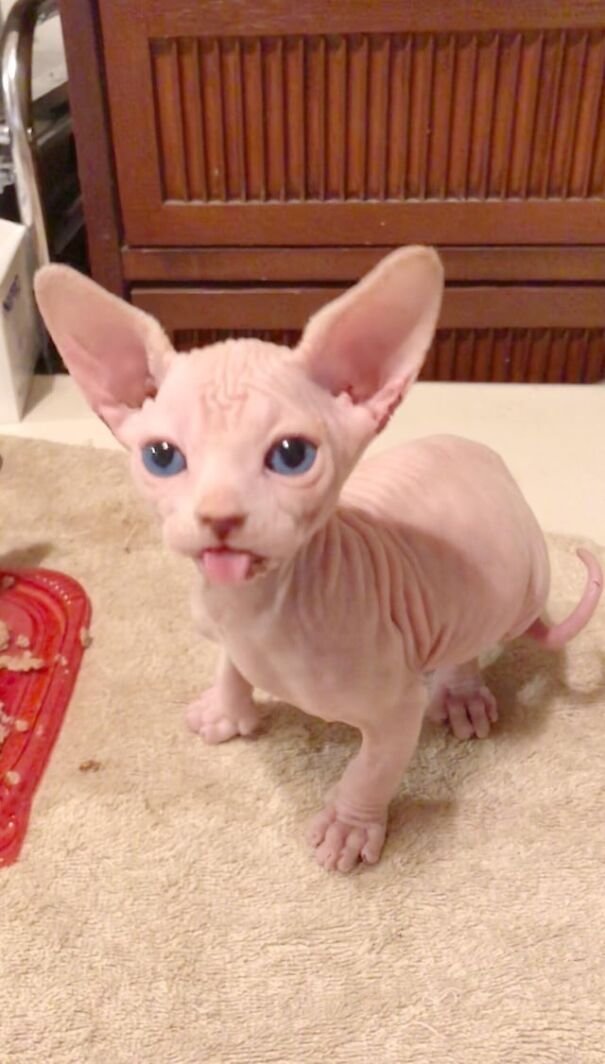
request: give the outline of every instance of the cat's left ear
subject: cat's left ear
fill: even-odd
[[[319,384],[335,395],[347,393],[356,404],[363,404],[371,415],[378,429],[383,427],[420,372],[434,333],[440,309],[443,290],[443,268],[438,255],[432,248],[409,247],[390,254],[358,284],[315,314],[306,326],[296,357],[302,360],[308,374]]]

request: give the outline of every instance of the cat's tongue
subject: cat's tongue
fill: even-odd
[[[247,552],[240,552],[232,550],[214,550],[210,549],[204,551],[202,555],[202,564],[205,574],[211,582],[218,584],[227,584],[241,582],[247,578],[252,564],[252,556]]]

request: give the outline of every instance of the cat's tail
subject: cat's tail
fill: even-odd
[[[585,566],[587,571],[587,582],[581,600],[569,616],[561,622],[553,626],[548,626],[538,618],[525,633],[546,649],[555,650],[561,649],[583,629],[593,616],[599,602],[603,588],[603,573],[598,560],[590,551],[580,547],[577,551],[578,556]]]

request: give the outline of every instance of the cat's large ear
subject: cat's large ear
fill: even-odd
[[[434,333],[440,309],[443,289],[443,268],[436,251],[423,247],[409,247],[392,253],[354,287],[319,311],[311,318],[304,332],[297,354],[314,380],[334,394],[348,393],[355,403],[365,405],[379,429],[384,425],[420,372]]]
[[[174,353],[170,341],[160,326],[152,317],[112,295],[88,278],[67,266],[50,265],[40,269],[35,276],[35,293],[42,317],[67,367],[92,408],[118,436],[125,417],[134,409],[139,408],[147,397],[154,394]]]

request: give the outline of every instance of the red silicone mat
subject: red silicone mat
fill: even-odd
[[[15,659],[30,651],[33,658],[42,659],[45,665],[37,671],[16,672],[0,669],[1,735],[0,748],[0,866],[11,864],[18,856],[26,833],[33,795],[40,781],[58,735],[74,687],[87,638],[91,612],[90,603],[82,587],[74,580],[60,573],[41,569],[32,569],[13,573],[0,571],[0,619],[11,629],[10,645],[1,652]],[[18,645],[18,636],[30,643],[28,648]]]

